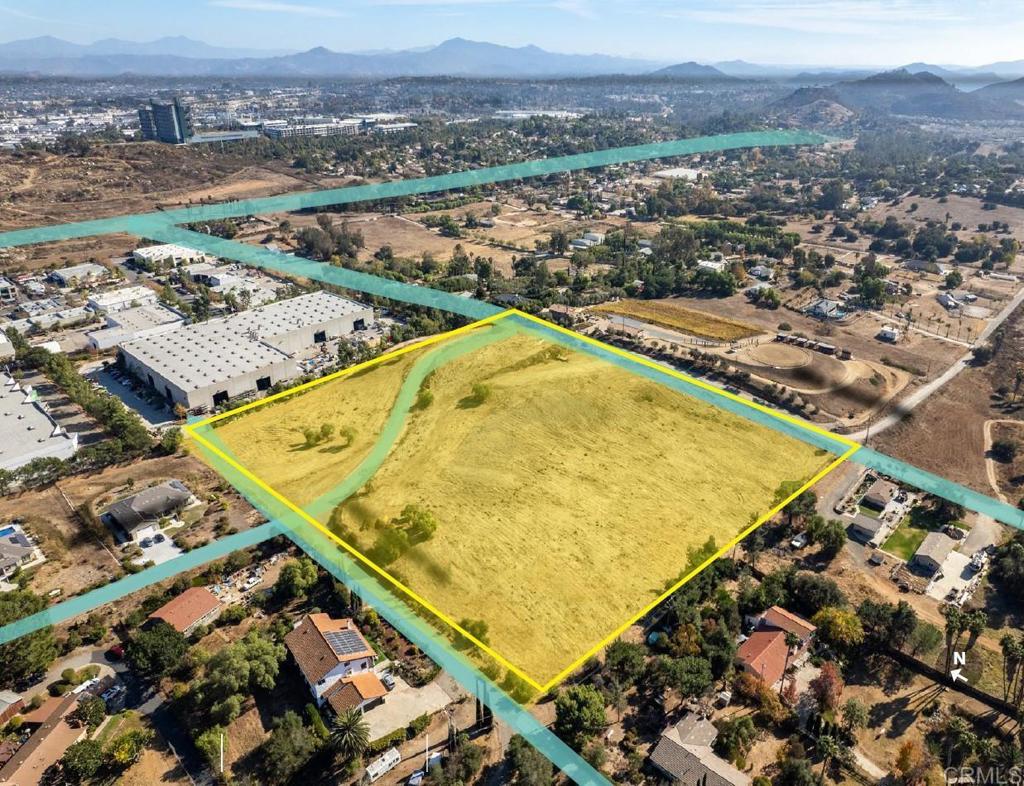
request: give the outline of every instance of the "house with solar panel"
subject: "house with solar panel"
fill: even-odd
[[[303,617],[285,637],[285,644],[306,682],[318,706],[328,705],[338,714],[355,709],[364,711],[382,703],[387,694],[387,689],[373,670],[376,654],[351,619],[332,619],[327,613],[312,613]]]

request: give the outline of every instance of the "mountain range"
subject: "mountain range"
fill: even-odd
[[[318,47],[303,52],[219,47],[178,35],[141,43],[110,38],[83,45],[49,36],[0,43],[0,73],[101,77],[133,74],[142,76],[371,77],[426,76],[539,77],[655,74],[660,77],[688,79],[782,79],[806,85],[867,77],[878,69],[865,67],[823,67],[792,65],[761,65],[738,60],[703,65],[692,61],[675,64],[599,54],[559,54],[535,46],[513,47],[454,38],[432,47],[402,50],[375,50],[345,53]],[[928,72],[958,86],[971,87],[1024,76],[1024,59],[973,67],[945,66],[916,62],[905,67],[911,73]]]
[[[381,77],[420,76],[541,77],[647,73],[665,64],[657,62],[598,54],[588,55],[551,53],[535,46],[511,47],[456,38],[426,49],[361,53],[342,53],[319,47],[296,53],[255,55],[243,50],[222,50],[188,39],[162,39],[144,44],[108,40],[85,46],[47,37],[0,44],[0,72],[48,75],[113,76],[127,73],[146,76]]]
[[[804,86],[771,105],[770,112],[796,118],[816,116],[847,119],[854,114],[873,112],[898,115],[935,117],[957,120],[1024,120],[1024,79],[994,84],[969,92],[962,90],[928,71],[912,72],[906,69],[896,69],[859,79],[840,81],[824,86]]]

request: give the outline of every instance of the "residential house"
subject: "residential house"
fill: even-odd
[[[937,300],[942,306],[948,310],[955,310],[960,308],[962,304],[951,294],[947,292],[940,292],[937,296]]]
[[[674,783],[682,783],[688,786],[750,786],[752,779],[715,754],[712,747],[718,733],[712,722],[690,713],[677,724],[664,731],[651,754],[651,762]]]
[[[866,515],[862,513],[858,513],[854,518],[850,528],[851,535],[855,538],[865,543],[872,543],[883,527],[883,522],[878,518]]]
[[[338,713],[354,709],[364,711],[384,701],[387,691],[372,669],[376,655],[353,621],[347,618],[335,620],[325,613],[306,614],[285,637],[285,644],[304,678],[318,706],[328,705]]]
[[[899,492],[899,487],[895,484],[887,480],[877,479],[869,488],[860,501],[860,505],[881,513],[893,498]]]
[[[807,313],[811,316],[821,319],[840,319],[846,315],[842,308],[842,304],[837,301],[823,298],[816,301],[807,309]]]
[[[116,502],[107,509],[105,516],[124,531],[126,535],[137,542],[160,532],[160,519],[171,518],[193,503],[195,499],[190,490],[179,480],[173,479],[148,488]]]
[[[7,580],[20,568],[32,563],[42,562],[44,559],[41,551],[24,532],[19,525],[9,525],[0,530],[0,579]]]
[[[71,694],[48,699],[37,709],[23,715],[23,728],[34,728],[26,743],[21,746],[0,770],[0,784],[16,786],[36,786],[44,781],[44,773],[56,764],[71,745],[85,738],[88,731],[87,726],[73,726],[67,722],[67,716],[74,710],[80,694]]]
[[[750,275],[763,281],[771,281],[774,277],[774,272],[772,268],[760,264],[752,267],[748,271]]]
[[[943,532],[929,532],[911,559],[911,564],[921,568],[930,573],[934,573],[941,569],[943,563],[956,546],[956,542]]]
[[[769,686],[776,686],[784,675],[787,668],[802,661],[808,652],[816,627],[800,617],[778,606],[773,606],[756,620],[752,633],[739,647],[736,655],[744,670],[759,677]],[[786,641],[789,632],[797,637],[798,643],[792,652]]]
[[[943,275],[948,271],[946,266],[932,261],[920,259],[914,259],[903,262],[904,269],[917,272],[928,272]]]
[[[201,626],[212,624],[220,614],[223,604],[214,594],[204,587],[191,587],[157,609],[149,616],[148,620],[165,622],[187,637]]]

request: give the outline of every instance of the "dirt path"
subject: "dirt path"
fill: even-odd
[[[993,445],[992,426],[996,424],[1005,424],[1022,425],[1022,421],[1011,419],[992,419],[985,421],[983,426],[984,438],[984,450],[985,456],[986,472],[989,482],[997,497],[1001,501],[1008,504],[1013,504],[1002,492],[999,486],[995,460],[989,455]]]

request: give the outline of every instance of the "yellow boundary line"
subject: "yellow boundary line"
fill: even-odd
[[[861,445],[849,439],[746,400],[688,375],[515,309],[509,310],[429,338],[293,388],[187,425],[183,429],[186,434],[296,514],[377,574],[421,605],[530,686],[542,693],[554,687],[680,588],[735,546],[756,529],[776,515],[788,504],[816,484],[846,460]],[[343,540],[302,509],[203,437],[195,430],[249,410],[299,393],[320,384],[344,377],[410,352],[471,331],[485,324],[492,324],[513,314],[651,368],[728,398],[800,427],[825,435],[848,446],[845,452],[707,559],[568,666],[544,684],[539,683],[502,655],[480,640],[435,606]]]

